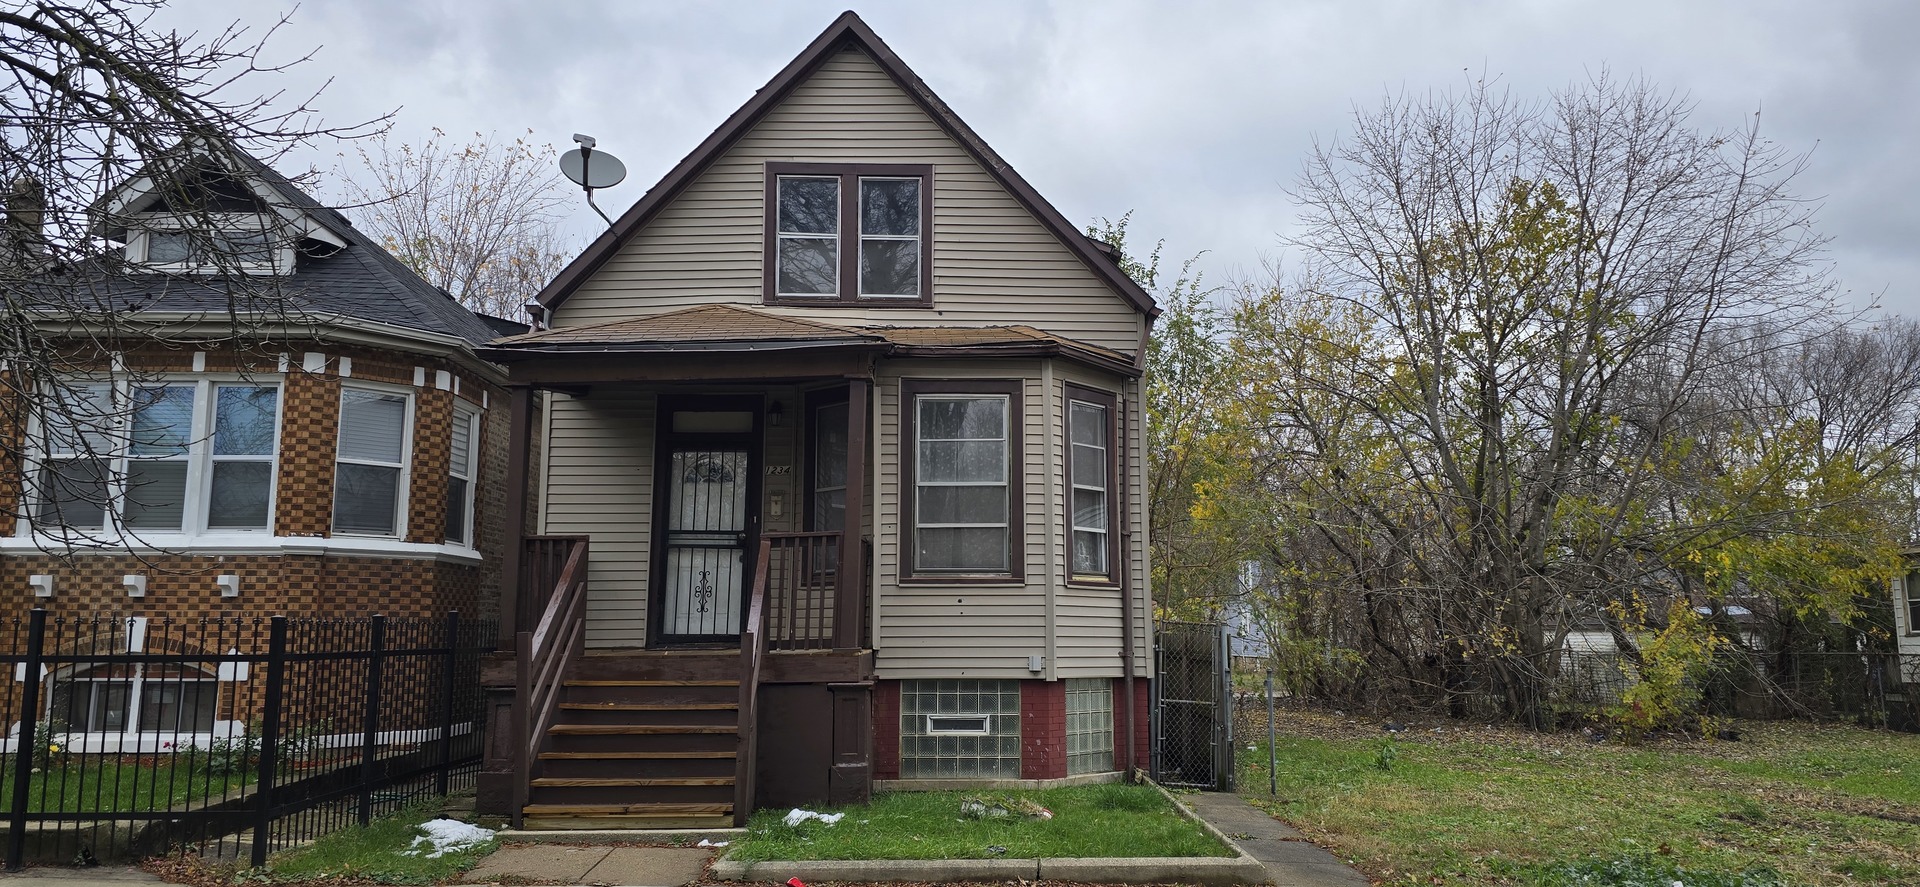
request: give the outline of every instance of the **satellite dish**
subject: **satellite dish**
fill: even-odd
[[[559,164],[561,171],[570,181],[589,190],[608,188],[621,184],[627,173],[624,164],[613,155],[587,147],[567,151],[560,157]]]

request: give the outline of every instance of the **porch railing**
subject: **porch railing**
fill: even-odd
[[[763,536],[764,571],[757,574],[767,578],[766,587],[769,598],[768,629],[772,650],[804,650],[833,648],[842,536],[841,532],[804,532],[800,533],[768,533]]]
[[[540,617],[558,585],[560,576],[576,545],[584,546],[589,538],[585,535],[543,535],[525,537],[520,569],[520,591],[516,626],[532,626]]]
[[[768,647],[767,613],[768,570],[772,541],[763,539],[759,547],[746,621],[742,627],[740,652],[741,666],[738,713],[739,742],[736,765],[734,820],[737,827],[744,827],[755,805],[755,782],[757,778],[757,705],[762,666]]]
[[[570,664],[582,651],[584,638],[588,553],[587,537],[556,537],[568,540],[567,554],[551,586],[522,586],[546,599],[533,630],[516,632],[516,691],[514,699],[512,741],[524,744],[515,748],[515,772],[511,819],[515,828],[521,827],[533,777],[537,776],[539,750],[561,695],[564,678]],[[544,544],[555,536],[528,539],[530,549],[537,543]],[[537,560],[529,550],[529,561]]]

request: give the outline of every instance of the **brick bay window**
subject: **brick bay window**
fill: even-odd
[[[37,526],[149,535],[270,530],[278,432],[279,385],[244,381],[164,380],[138,383],[83,383],[50,390],[40,420],[39,503],[33,518]]]
[[[410,450],[411,394],[356,386],[342,388],[336,475],[333,527],[335,534],[397,537],[401,534]]]
[[[448,543],[472,547],[474,510],[473,487],[474,470],[478,462],[479,426],[479,413],[462,405],[455,408],[450,436],[449,469],[445,538]]]
[[[1071,384],[1065,388],[1067,396],[1068,471],[1071,490],[1070,516],[1071,530],[1071,579],[1077,583],[1110,583],[1114,581],[1114,563],[1117,559],[1116,538],[1112,528],[1117,519],[1113,483],[1115,475],[1115,396]]]
[[[907,412],[903,485],[911,555],[902,566],[903,579],[1004,581],[1021,579],[1024,565],[1021,507],[1021,390],[1019,381],[909,381],[903,382],[904,406]]]
[[[838,165],[803,163],[768,163],[764,300],[769,304],[858,304],[868,306],[924,307],[931,304],[931,166],[921,165]]]

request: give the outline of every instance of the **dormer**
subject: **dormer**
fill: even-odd
[[[158,273],[279,275],[293,274],[298,255],[325,256],[347,246],[345,218],[307,199],[264,164],[236,152],[221,152],[188,142],[172,156],[155,162],[94,205],[95,233],[122,244],[128,265]]]

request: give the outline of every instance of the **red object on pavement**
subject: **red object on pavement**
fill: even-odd
[[[787,883],[788,887],[809,887],[797,877],[791,877]]]

